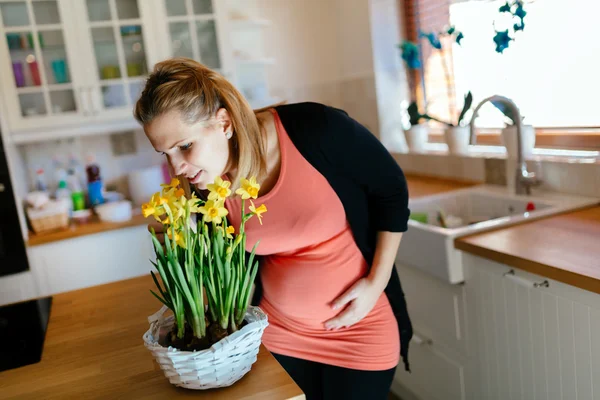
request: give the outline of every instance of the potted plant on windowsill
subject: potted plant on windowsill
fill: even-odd
[[[411,102],[407,108],[408,120],[409,126],[404,128],[404,132],[406,143],[410,152],[414,152],[419,153],[425,151],[425,146],[428,141],[430,128],[427,122],[430,118],[427,113],[421,114],[419,108],[417,100],[417,88],[415,74],[421,67],[418,47],[415,43],[405,40],[398,46],[401,52],[401,57],[404,62],[406,69],[406,74],[411,98]]]
[[[433,50],[440,53],[440,58],[445,77],[449,111],[448,116],[450,120],[456,117],[456,122],[449,122],[442,119],[430,116],[431,119],[445,124],[444,137],[447,144],[449,153],[463,155],[468,153],[470,134],[468,124],[464,122],[465,117],[472,105],[473,97],[470,91],[465,95],[462,109],[457,118],[455,108],[453,105],[455,97],[454,88],[450,77],[451,73],[446,61],[444,49],[442,43],[442,38],[450,39],[455,43],[460,46],[464,37],[463,33],[457,30],[453,25],[438,33],[434,32],[420,32],[419,36],[425,39],[429,43]]]
[[[249,306],[252,284],[257,273],[258,263],[254,258],[258,241],[247,258],[245,223],[255,215],[262,222],[262,214],[267,211],[265,206],[256,207],[251,200],[250,212],[246,212],[245,200],[256,198],[260,187],[254,179],[243,179],[241,188],[235,192],[242,197],[242,214],[240,226],[236,228],[228,224],[224,202],[231,193],[230,182],[218,178],[209,187],[210,193],[205,203],[193,194],[186,196],[177,178],[153,195],[150,201],[141,207],[145,217],[152,216],[164,226],[164,246],[160,243],[155,232],[150,232],[157,260],[152,263],[160,275],[151,273],[158,291],[150,291],[164,306],[149,318],[150,328],[143,336],[145,346],[149,349],[171,384],[190,389],[207,389],[229,386],[241,379],[251,368],[257,357],[263,332],[268,323],[266,315],[258,308]],[[172,315],[165,317],[166,310],[171,310]],[[202,218],[194,223],[195,215]]]
[[[468,125],[463,122],[466,114],[468,112],[472,105],[473,98],[471,92],[469,91],[464,99],[463,107],[455,124],[453,123],[445,122],[446,126],[444,133],[445,140],[450,154],[463,155],[468,154],[470,138],[470,129]]]

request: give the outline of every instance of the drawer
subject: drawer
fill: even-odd
[[[461,362],[454,360],[449,356],[438,349],[435,345],[411,341],[410,356],[411,373],[406,372],[403,368],[398,368],[394,380],[414,394],[421,400],[462,400],[466,399],[465,388],[465,368]]]
[[[442,344],[461,354],[467,354],[466,336],[465,293],[463,285],[452,285],[415,268],[397,265],[402,285],[406,298],[408,310],[415,329],[430,338],[437,344]]]

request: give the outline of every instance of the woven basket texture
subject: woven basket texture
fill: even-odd
[[[189,389],[203,390],[230,386],[239,380],[249,371],[256,360],[264,330],[268,325],[268,320],[266,315],[259,307],[249,306],[245,318],[247,324],[240,330],[226,337],[208,349],[200,351],[183,351],[170,347],[161,346],[166,335],[171,329],[174,323],[173,315],[165,318],[163,314],[168,309],[164,307],[149,318],[150,328],[143,336],[144,344],[151,352],[172,385]]]

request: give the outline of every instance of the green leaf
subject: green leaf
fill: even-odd
[[[157,299],[171,310],[174,311],[173,305],[169,303],[161,297],[154,292],[155,291],[150,290],[150,291]]]
[[[151,271],[151,275],[156,286],[161,294],[162,297],[166,297],[163,290],[156,277],[153,271]]]
[[[457,122],[457,126],[460,126],[460,124],[466,114],[471,107],[473,99],[472,93],[469,91],[465,97],[463,108],[461,112]]]

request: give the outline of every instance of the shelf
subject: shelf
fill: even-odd
[[[43,92],[43,88],[40,84],[39,86],[31,86],[21,87],[17,88],[17,93],[20,94],[42,94]]]
[[[47,85],[47,86],[50,91],[54,91],[71,90],[73,89],[73,84],[69,82],[68,83],[52,84]]]
[[[59,127],[51,127],[46,130],[37,128],[25,131],[18,131],[9,136],[14,144],[19,145],[29,143],[67,138],[107,134],[127,130],[141,129],[139,124],[132,116],[124,119],[109,119],[91,124],[87,124],[84,126],[77,124],[67,127],[63,126]],[[70,112],[51,115],[40,115],[34,116],[40,118],[54,118],[69,114]]]
[[[196,15],[187,15],[171,16],[167,16],[167,22],[172,23],[177,23],[195,21],[205,21],[216,20],[216,15],[214,14],[200,14]]]
[[[23,33],[28,32],[26,33],[33,32],[34,26],[30,25],[25,25],[21,26],[4,27],[4,33]],[[48,31],[61,30],[63,29],[63,24],[59,23],[57,24],[47,24],[35,25],[35,29],[40,32]]]
[[[17,94],[42,94],[44,89],[43,84],[38,86],[30,86],[17,88]],[[69,83],[55,84],[50,84],[46,85],[47,89],[51,91],[73,90],[73,85],[70,81]]]
[[[65,52],[66,50],[65,46],[63,45],[52,45],[48,46],[45,46],[41,48],[42,54],[43,52],[58,51]],[[11,54],[17,54],[21,53],[26,54],[35,54],[35,49],[27,48],[21,48],[19,49],[9,49]]]

